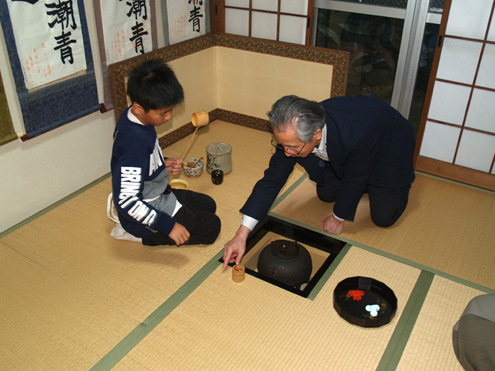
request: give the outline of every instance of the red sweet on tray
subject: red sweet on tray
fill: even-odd
[[[354,301],[360,301],[364,295],[364,291],[362,290],[349,290],[348,293],[348,295],[352,297]]]

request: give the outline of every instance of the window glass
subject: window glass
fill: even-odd
[[[394,84],[394,80],[402,34],[404,21],[400,19],[338,11],[326,9],[319,9],[318,13],[315,46],[341,50],[350,52],[350,62],[347,89],[347,96],[362,96],[371,95],[376,98],[390,103]]]
[[[435,54],[436,43],[440,26],[436,24],[426,24],[422,43],[422,47],[419,62],[410,110],[409,120],[417,133],[419,128],[429,80],[430,73],[432,68],[434,54]]]

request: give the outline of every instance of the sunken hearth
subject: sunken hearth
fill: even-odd
[[[265,221],[259,224],[247,240],[246,251],[242,263],[245,267],[246,273],[303,297],[308,297],[333,261],[344,247],[346,243],[317,232],[309,230],[273,217],[268,217]],[[299,249],[299,254],[305,257],[309,253],[311,263],[309,281],[293,286],[290,279],[282,279],[280,275],[273,274],[276,269],[266,269],[266,257],[283,255],[281,260],[290,261],[291,257],[295,256],[298,252],[292,249]],[[290,248],[290,252],[286,253],[285,244]],[[299,274],[296,268],[294,275]],[[262,260],[258,259],[262,254]],[[307,260],[303,263],[307,265]]]

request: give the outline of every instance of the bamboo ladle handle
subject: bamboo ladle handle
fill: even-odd
[[[192,118],[191,121],[192,123],[196,128],[188,142],[180,157],[182,159],[189,149],[190,143],[191,145],[192,140],[200,127],[208,125],[209,121],[209,117],[208,112],[204,111],[199,111],[201,112],[196,112],[192,114]]]

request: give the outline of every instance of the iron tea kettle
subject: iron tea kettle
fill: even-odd
[[[312,260],[308,250],[298,243],[294,241],[284,240],[274,240],[263,249],[259,256],[257,265],[258,273],[271,278],[287,285],[298,288],[303,284],[309,281],[312,271]]]

